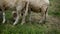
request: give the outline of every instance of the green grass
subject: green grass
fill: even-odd
[[[13,24],[7,23],[5,24],[1,24],[0,27],[0,34],[60,34],[60,30],[55,29],[49,30],[48,29],[46,25],[41,26],[40,24],[33,24],[27,23],[23,25],[18,24],[15,26],[11,25]]]
[[[58,16],[60,17],[60,1],[58,0],[50,0],[50,4],[49,8],[48,12],[49,10],[48,14],[51,15],[59,17]]]
[[[13,23],[9,21],[11,20],[12,22],[12,15],[10,10],[6,10],[9,12],[6,12],[6,18],[8,21],[4,24],[0,23],[0,34],[60,34],[60,29],[53,28],[49,29],[48,30],[48,26],[46,24],[40,25],[42,24],[32,23],[34,24],[26,23],[23,25],[20,24],[20,21],[17,25],[13,26]],[[48,12],[49,10],[48,14],[52,16],[57,16],[58,17],[59,16],[60,18],[60,0],[50,0],[51,6],[50,4],[49,8]]]
[[[19,23],[18,25],[14,26],[10,24],[3,24],[3,25],[0,25],[1,28],[0,29],[1,31],[0,32],[1,34],[42,34],[45,33],[45,32],[47,30],[45,26],[42,26],[38,24],[29,24],[28,22],[27,24],[21,25]],[[2,30],[1,30],[2,29]]]

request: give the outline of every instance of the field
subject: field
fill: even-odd
[[[60,3],[59,5],[60,1],[58,0],[50,0],[50,5],[48,10],[48,14],[49,14],[47,18],[47,20],[45,24],[39,24],[35,22],[30,23],[28,22],[23,25],[20,24],[20,20],[17,25],[13,26],[13,21],[12,23],[13,20],[12,19],[11,10],[7,10],[6,14],[6,18],[7,20],[5,24],[0,23],[0,34],[60,34]]]

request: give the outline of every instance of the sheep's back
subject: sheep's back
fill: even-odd
[[[40,8],[45,5],[46,6],[50,5],[49,4],[49,0],[32,0],[28,1],[30,2],[30,7],[31,7],[33,11],[40,11]]]

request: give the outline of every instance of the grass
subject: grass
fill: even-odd
[[[60,16],[60,3],[59,5],[60,1],[58,0],[50,0],[50,6],[48,12],[49,10],[48,14],[51,15],[56,16]]]
[[[33,24],[29,23],[25,23],[24,25],[20,25],[20,21],[17,25],[14,26],[12,25],[13,23],[9,21],[12,21],[12,15],[10,10],[6,10],[9,12],[6,12],[6,18],[8,21],[4,24],[0,23],[0,34],[60,34],[60,29],[54,28],[52,27],[50,30],[46,24],[40,25],[42,24],[38,24],[34,22]],[[60,3],[59,5],[60,1],[58,0],[50,0],[51,6],[50,4],[49,8],[48,12],[49,10],[48,14],[52,16],[57,16],[58,19],[58,15],[60,18],[60,11],[59,13],[60,9]]]
[[[46,27],[45,26],[42,26],[37,24],[29,24],[29,23],[22,25],[19,24],[15,26],[14,26],[10,24],[3,24],[3,25],[0,25],[1,28],[0,29],[1,31],[0,32],[1,34],[42,34],[45,33],[46,30]],[[2,30],[1,29],[2,29]]]

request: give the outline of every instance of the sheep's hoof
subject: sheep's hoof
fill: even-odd
[[[2,23],[4,24],[5,23],[5,19]]]
[[[40,21],[39,24],[45,24],[46,23],[45,19],[44,21]]]
[[[6,22],[1,22],[4,24]]]
[[[39,24],[43,22],[41,21],[39,21]]]
[[[14,23],[13,25],[15,25]]]
[[[25,22],[24,21],[21,23],[22,26]]]
[[[13,23],[13,25],[16,25],[16,23]]]

